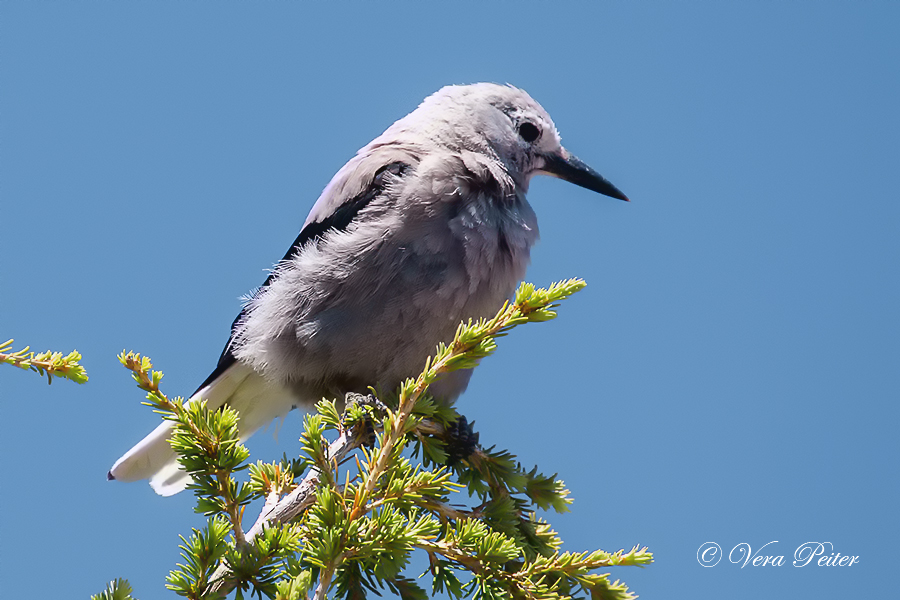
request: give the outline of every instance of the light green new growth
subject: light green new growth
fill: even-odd
[[[91,595],[91,600],[136,600],[132,595],[132,588],[128,581],[121,579],[117,579],[110,582],[105,590],[99,594]]]
[[[433,593],[448,593],[452,598],[554,600],[590,594],[592,600],[635,598],[623,584],[595,570],[613,566],[643,566],[652,562],[652,554],[636,546],[629,551],[560,552],[562,541],[535,510],[568,511],[569,495],[560,479],[524,469],[508,451],[477,448],[472,456],[450,460],[449,434],[459,417],[453,408],[436,403],[427,394],[429,385],[444,372],[472,367],[496,349],[495,340],[519,324],[551,320],[557,303],[584,287],[584,282],[575,278],[541,289],[524,283],[494,318],[463,323],[450,344],[440,344],[418,377],[403,382],[396,397],[367,401],[349,400],[341,413],[334,401],[322,400],[315,413],[305,416],[301,458],[249,465],[249,453],[239,441],[237,412],[227,407],[210,413],[204,403],[170,399],[158,389],[163,373],[152,370],[150,359],[131,352],[119,355],[154,409],[175,424],[172,443],[182,466],[192,475],[197,511],[208,515],[208,524],[180,544],[184,561],[169,575],[167,587],[185,598],[222,598],[234,590],[238,599],[248,592],[282,600],[341,598],[359,600],[386,588],[406,600],[423,600],[429,596],[407,572],[410,554],[417,549],[427,554]],[[265,498],[265,506],[255,525],[245,531],[242,518],[245,506],[255,498]],[[249,468],[249,481],[239,483],[233,474]],[[279,511],[287,505],[301,506],[294,512]],[[468,509],[463,490],[475,501]],[[412,460],[403,450],[412,444]]]
[[[10,351],[14,340],[10,339],[0,345],[0,364],[5,363],[27,370],[32,370],[42,375],[47,374],[48,383],[52,383],[52,377],[57,377],[71,380],[78,384],[82,384],[88,381],[88,376],[83,366],[78,363],[82,358],[81,354],[74,350],[65,356],[58,352],[47,351],[39,353],[29,352],[28,346],[21,350],[14,352]]]

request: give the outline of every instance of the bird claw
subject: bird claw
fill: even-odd
[[[377,440],[377,434],[373,420],[371,415],[378,414],[382,414],[386,411],[387,407],[372,394],[362,394],[350,392],[345,395],[345,406],[349,408],[354,405],[367,406],[372,409],[361,423],[357,423],[358,430],[356,434],[361,441],[362,445],[368,448],[373,448]]]

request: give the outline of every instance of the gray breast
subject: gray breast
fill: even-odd
[[[362,391],[369,385],[391,391],[405,378],[419,373],[438,342],[451,340],[460,320],[492,316],[525,274],[531,247],[538,235],[536,217],[521,193],[499,198],[482,189],[472,189],[470,180],[451,177],[418,177],[367,206],[345,230],[328,232],[279,268],[269,286],[254,299],[238,337],[235,355],[265,376],[293,386],[331,392]],[[450,401],[465,389],[470,373],[458,373],[435,386],[434,394]]]

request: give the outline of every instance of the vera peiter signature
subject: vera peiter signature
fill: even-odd
[[[843,554],[835,550],[832,542],[806,542],[796,547],[793,553],[793,560],[789,562],[795,567],[817,566],[822,567],[848,567],[860,563],[859,556]],[[769,566],[779,567],[789,564],[784,555],[779,553],[774,546],[779,541],[773,540],[762,546],[754,552],[750,544],[743,542],[735,545],[727,555],[730,563],[740,564],[741,568],[748,566],[758,567]],[[721,547],[716,542],[706,542],[699,547],[697,554],[697,560],[704,567],[712,567],[719,563],[723,555]]]

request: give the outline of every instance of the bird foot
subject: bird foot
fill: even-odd
[[[387,407],[372,394],[365,395],[351,392],[345,395],[345,406],[349,407],[353,405],[370,406],[374,414],[382,414],[386,411]],[[357,434],[363,446],[370,448],[374,448],[377,438],[377,433],[373,421],[371,417],[366,417],[362,423],[357,424],[358,430]]]

